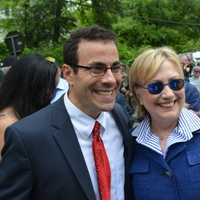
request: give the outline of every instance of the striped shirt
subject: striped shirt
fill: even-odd
[[[136,142],[143,145],[164,156],[165,158],[167,151],[171,145],[181,142],[185,142],[189,140],[193,137],[193,132],[199,130],[200,128],[200,118],[195,114],[191,111],[186,109],[187,108],[183,108],[180,113],[180,114],[177,127],[173,129],[167,140],[166,145],[164,152],[161,151],[160,142],[159,137],[152,133],[150,127],[150,122],[149,117],[145,117],[143,121],[140,123],[138,125],[132,132],[132,136],[137,137]]]

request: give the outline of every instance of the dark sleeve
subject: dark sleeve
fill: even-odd
[[[116,102],[121,105],[124,111],[128,117],[128,118],[132,118],[131,117],[134,111],[133,109],[129,104],[125,96],[126,95],[121,94],[123,93],[118,93],[117,97],[116,98]]]
[[[190,83],[186,82],[188,83],[185,83],[185,89],[186,103],[189,104],[189,109],[193,109],[192,110],[197,112],[200,111],[200,93],[196,87]]]
[[[17,134],[17,131],[12,128],[8,127],[6,131],[5,136],[5,145],[2,151],[2,159],[0,162],[0,199],[3,200],[29,200],[30,198],[30,194],[32,186],[32,175],[30,166],[30,162],[21,138],[19,134]]]

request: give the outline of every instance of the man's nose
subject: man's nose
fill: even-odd
[[[107,68],[107,69],[103,77],[101,78],[104,80],[108,82],[116,82],[116,78],[111,70],[111,68]]]

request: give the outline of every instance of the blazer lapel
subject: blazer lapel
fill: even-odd
[[[112,114],[121,133],[123,138],[124,150],[125,168],[125,184],[124,188],[125,194],[125,199],[132,199],[132,190],[130,177],[129,172],[130,166],[131,164],[133,151],[134,147],[133,142],[134,141],[131,135],[130,133],[129,135],[129,127],[128,129],[129,118],[128,120],[125,114],[122,110],[121,106],[120,106],[117,104],[116,104],[112,112]]]
[[[62,99],[55,103],[55,109],[53,112],[53,121],[52,119],[54,129],[53,134],[53,136],[59,146],[65,157],[67,162],[70,164],[73,171],[81,186],[85,192],[88,198],[88,199],[93,200],[96,198],[95,195],[87,167],[83,156],[76,135],[72,124],[68,114],[64,105],[63,98],[60,98]]]
[[[122,110],[122,108],[117,104],[116,104],[112,112],[112,114],[121,133],[123,138],[124,147],[125,149],[125,161],[130,164],[132,156],[133,146],[133,139],[129,131],[128,125],[129,121],[126,116]]]

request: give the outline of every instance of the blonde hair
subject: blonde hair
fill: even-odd
[[[144,85],[151,81],[154,76],[155,76],[163,62],[167,60],[175,64],[175,65],[180,72],[181,76],[184,78],[183,70],[181,66],[179,58],[175,51],[169,47],[161,47],[159,48],[152,48],[144,50],[139,56],[137,56],[132,65],[129,71],[129,84],[130,90],[132,93],[132,101],[134,104],[136,117],[140,119],[145,117],[144,116],[148,113],[144,107],[145,106],[141,105],[135,91],[138,84],[139,85]]]

